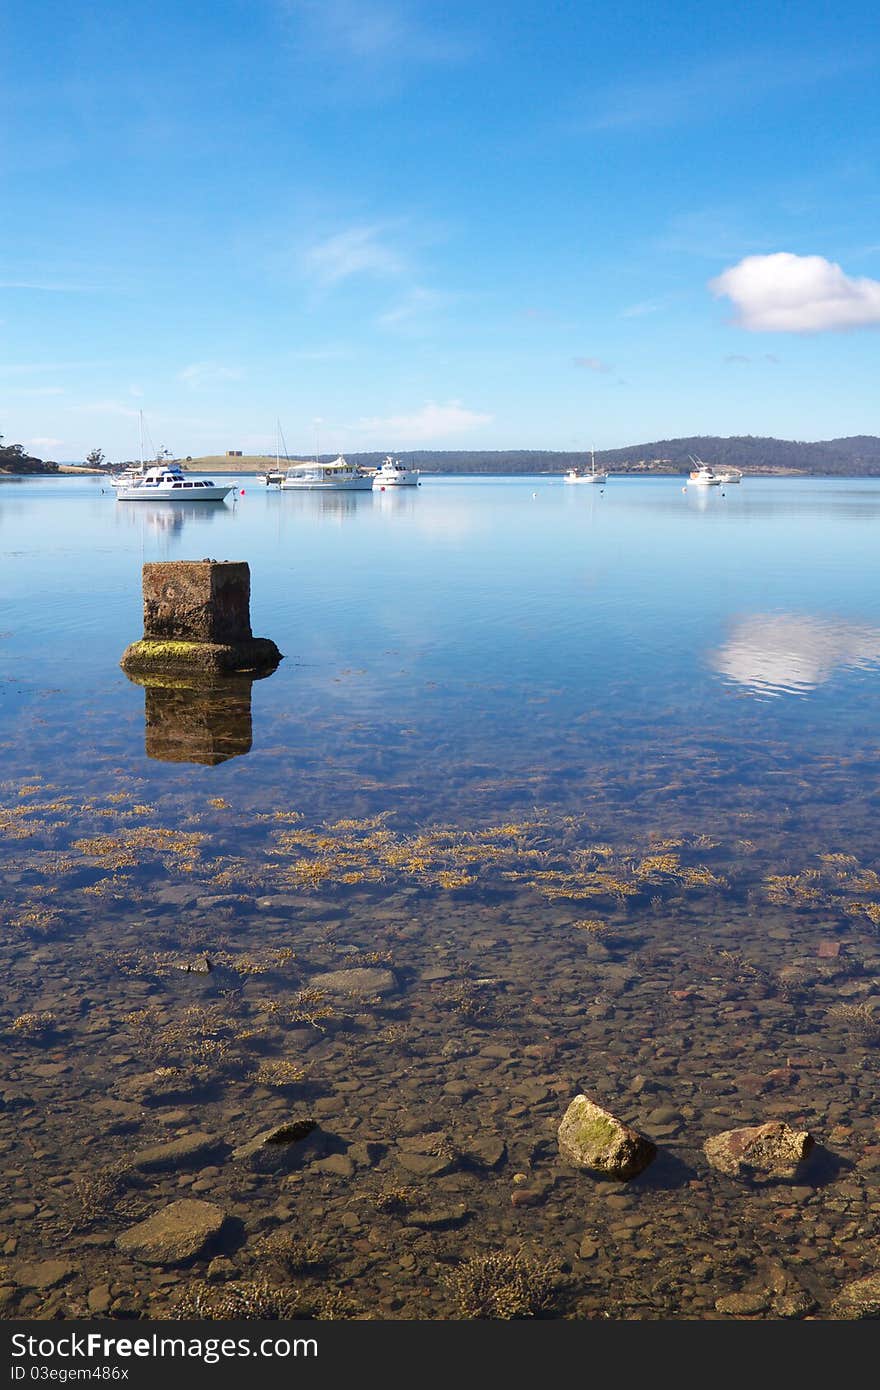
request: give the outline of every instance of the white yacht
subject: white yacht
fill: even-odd
[[[256,483],[264,485],[267,487],[281,487],[284,481],[286,475],[284,470],[278,469],[270,469],[264,474],[258,474],[255,478]]]
[[[564,481],[571,484],[597,484],[604,485],[608,479],[608,474],[595,466],[594,453],[591,449],[591,468],[580,471],[575,467],[570,468],[565,474]]]
[[[334,461],[326,463],[316,461],[293,464],[289,467],[281,484],[282,490],[307,490],[330,491],[346,490],[370,491],[373,485],[373,477],[340,455]]]
[[[190,502],[222,501],[231,490],[233,485],[215,485],[211,480],[187,477],[177,463],[173,462],[147,469],[144,474],[127,483],[118,485],[116,489],[117,500],[128,501],[151,500]]]
[[[381,466],[373,475],[372,484],[374,488],[382,489],[389,486],[420,486],[420,470],[406,467],[400,460],[387,455]]]
[[[694,456],[689,456],[694,466],[689,475],[688,479],[691,484],[710,486],[717,485],[721,482],[721,476],[714,471],[712,467]]]
[[[743,475],[742,471],[734,467],[728,466],[717,475],[720,484],[724,484],[741,483]]]

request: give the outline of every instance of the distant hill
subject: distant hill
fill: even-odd
[[[619,449],[596,451],[596,462],[606,469],[623,473],[684,473],[691,467],[690,454],[714,465],[735,466],[746,473],[770,475],[857,476],[880,476],[880,437],[860,436],[817,442],[799,442],[752,436],[721,437],[701,436],[634,444]],[[582,466],[588,455],[583,451],[403,451],[406,462],[432,473],[523,474],[564,472],[570,465]],[[382,453],[348,454],[349,458],[370,467],[382,461]]]

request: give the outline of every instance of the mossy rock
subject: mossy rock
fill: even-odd
[[[625,1182],[640,1174],[656,1156],[657,1149],[653,1142],[641,1135],[584,1095],[578,1095],[571,1102],[558,1129],[559,1148],[562,1156],[579,1168],[591,1171],[602,1177]]]
[[[253,638],[239,643],[227,644],[144,638],[129,645],[123,655],[120,664],[127,674],[135,675],[199,673],[212,674],[252,671],[265,673],[274,669],[284,657],[271,639]]]

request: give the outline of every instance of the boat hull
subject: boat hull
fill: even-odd
[[[122,486],[117,489],[117,501],[179,502],[188,504],[198,502],[221,502],[232,490],[232,486],[213,486],[193,489],[133,486]]]
[[[339,482],[315,480],[298,480],[286,479],[280,484],[281,490],[300,491],[338,492],[343,491],[372,491],[373,482],[371,477],[351,479]]]

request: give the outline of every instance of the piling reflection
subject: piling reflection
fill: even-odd
[[[251,687],[257,676],[236,675],[199,681],[160,676],[128,678],[145,689],[145,752],[150,759],[166,762],[189,762],[206,765],[215,765],[250,752],[252,745]]]

